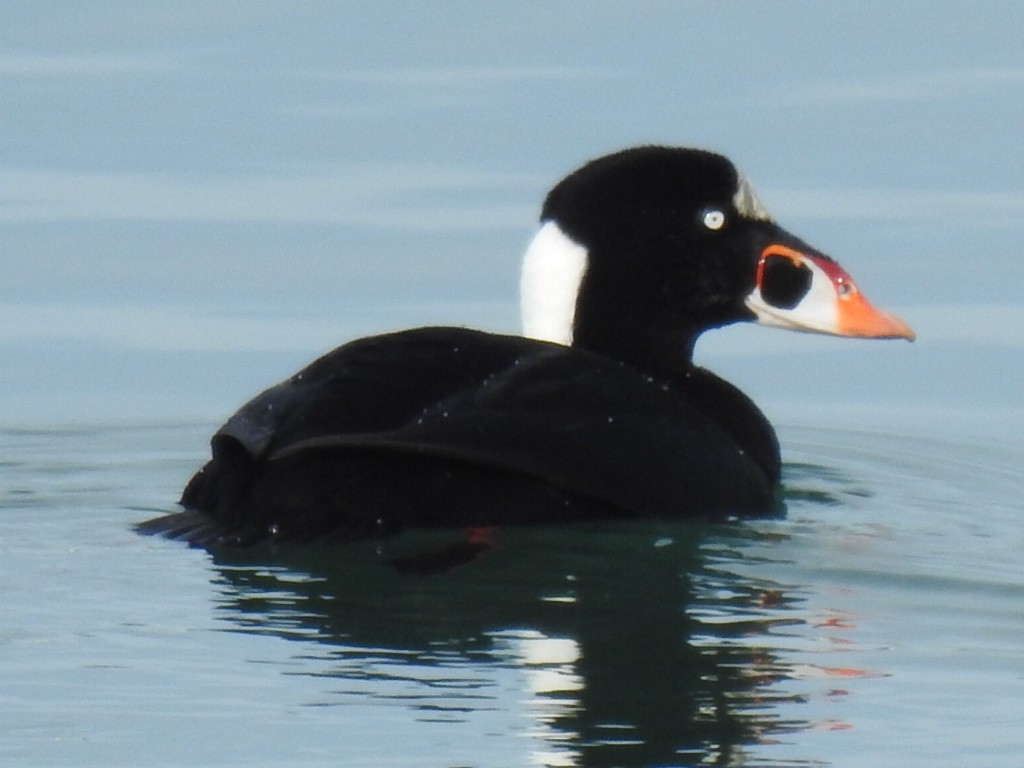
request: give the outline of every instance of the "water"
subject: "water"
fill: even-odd
[[[2,530],[5,564],[2,673],[6,764],[146,765],[214,764],[365,765],[931,765],[954,753],[1001,765],[1020,748],[1019,716],[1024,684],[1024,590],[1019,566],[1020,454],[1008,449],[881,433],[785,428],[788,517],[737,525],[647,522],[500,531],[494,553],[475,565],[432,576],[402,574],[393,561],[458,539],[457,532],[419,533],[349,548],[207,555],[170,542],[135,537],[128,526],[166,504],[191,468],[205,426],[170,426],[8,431]]]
[[[709,9],[702,4],[453,5],[445,19],[419,8],[180,4],[46,4],[10,2],[0,13],[0,533],[0,763],[11,766],[245,765],[250,766],[933,766],[953,763],[1016,768],[1024,743],[1024,578],[1022,574],[1024,310],[1020,301],[1024,91],[1023,10],[1018,3],[864,3],[814,14],[797,2]],[[644,140],[704,145],[732,154],[781,223],[841,260],[877,305],[899,312],[920,334],[915,345],[845,341],[739,327],[701,339],[697,358],[751,394],[780,430],[788,513],[783,519],[726,525],[657,522],[501,530],[487,558],[429,576],[401,569],[409,556],[453,543],[459,532],[421,532],[348,548],[212,554],[131,533],[132,524],[173,507],[183,484],[204,459],[208,436],[239,403],[341,341],[361,334],[437,321],[514,331],[516,263],[547,185],[585,158]]]

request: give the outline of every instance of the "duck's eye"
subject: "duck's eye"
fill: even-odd
[[[805,297],[810,288],[813,276],[810,269],[805,265],[781,255],[769,255],[763,261],[760,282],[761,295],[767,304],[782,309],[792,309]]]
[[[710,207],[703,210],[701,217],[702,222],[706,228],[715,231],[719,230],[725,225],[726,217],[724,211],[718,208]]]

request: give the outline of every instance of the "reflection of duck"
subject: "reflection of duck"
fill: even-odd
[[[522,301],[526,338],[454,328],[424,328],[358,340],[335,350],[244,406],[213,436],[213,458],[189,483],[182,500],[187,511],[144,525],[200,544],[379,535],[411,525],[475,525],[561,521],[612,516],[756,515],[771,512],[780,466],[775,432],[754,404],[740,391],[690,361],[695,340],[706,329],[738,321],[848,336],[913,338],[904,323],[869,306],[843,269],[772,222],[748,184],[725,157],[695,150],[643,146],[594,160],[563,180],[549,194],[542,210],[543,225],[524,258]]]
[[[391,736],[406,741],[430,731],[414,724],[419,718],[435,720],[451,712],[467,721],[482,712],[490,731],[524,734],[523,717],[538,717],[536,727],[527,727],[532,749],[561,753],[560,765],[618,765],[733,764],[741,751],[781,734],[811,726],[790,685],[792,654],[782,639],[803,626],[802,589],[733,573],[729,563],[744,559],[736,554],[779,543],[745,527],[716,528],[701,523],[636,521],[592,527],[558,526],[506,529],[500,533],[500,555],[438,577],[424,578],[398,573],[385,562],[435,546],[452,534],[419,530],[382,542],[353,543],[342,559],[325,547],[284,547],[269,561],[265,552],[221,548],[213,554],[220,590],[218,614],[236,628],[298,640],[287,674],[308,674],[327,679],[325,704],[337,704],[366,718],[408,723]],[[364,723],[343,717],[338,728],[360,729]],[[497,684],[510,676],[519,682]]]

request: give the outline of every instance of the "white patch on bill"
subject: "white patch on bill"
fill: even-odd
[[[774,306],[764,299],[759,285],[745,299],[745,304],[756,316],[756,324],[809,333],[843,334],[839,326],[836,292],[831,279],[821,268],[810,259],[803,259],[803,265],[810,270],[812,277],[811,283],[806,293],[795,306],[788,308]]]

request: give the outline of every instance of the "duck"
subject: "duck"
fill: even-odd
[[[632,147],[591,160],[555,184],[542,204],[539,229],[523,256],[520,288],[522,335],[499,334],[461,327],[421,327],[351,340],[244,404],[211,438],[211,456],[186,485],[178,510],[141,524],[138,529],[203,546],[249,546],[266,542],[350,541],[392,535],[407,528],[447,527],[482,530],[496,526],[571,523],[616,518],[746,518],[778,514],[781,458],[775,430],[753,401],[733,385],[693,362],[694,343],[705,331],[740,322],[813,333],[863,338],[914,340],[913,330],[897,317],[874,307],[839,263],[776,224],[746,178],[725,155],[701,149],[651,145]]]

